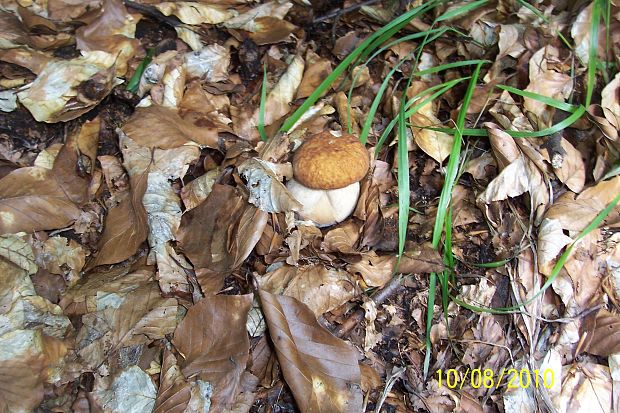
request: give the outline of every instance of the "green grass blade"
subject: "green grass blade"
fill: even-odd
[[[423,377],[427,379],[430,365],[430,357],[432,352],[431,345],[431,330],[434,313],[434,307],[436,291],[437,277],[436,273],[431,273],[429,279],[429,288],[427,309],[426,326],[425,351],[425,357],[423,367]]]
[[[454,79],[444,83],[432,86],[428,89],[417,94],[408,101],[408,105],[414,103],[417,98],[437,89],[440,89],[427,98],[419,102],[411,108],[408,108],[404,116],[408,118],[418,111],[422,107],[445,93],[457,84],[470,78],[466,78]],[[378,155],[387,138],[396,124],[396,119],[393,119],[383,132],[377,144],[375,151],[375,155]]]
[[[267,69],[265,64],[263,67],[263,78],[261,90],[261,94],[259,107],[258,122],[257,128],[262,141],[267,141],[268,137],[265,130],[264,120],[265,112],[266,98],[267,76]]]
[[[408,222],[410,199],[409,174],[409,163],[407,137],[407,127],[406,123],[404,102],[401,101],[398,116],[398,140],[397,144],[398,166],[398,195],[399,205],[398,236],[399,240],[398,247],[398,256],[401,257],[404,251]]]
[[[438,248],[446,219],[446,214],[451,198],[452,192],[458,171],[462,139],[466,113],[472,98],[482,65],[480,62],[476,67],[470,80],[468,88],[465,94],[461,108],[457,117],[456,126],[451,154],[449,156],[446,173],[445,182],[440,197],[433,233],[432,244],[433,248]]]
[[[154,48],[149,48],[145,57],[136,69],[136,70],[127,84],[126,89],[134,94],[137,90],[143,73],[146,68],[150,63],[152,59],[154,52]]]
[[[435,21],[439,22],[451,19],[465,14],[482,6],[488,2],[488,0],[478,0],[465,4],[465,5],[455,9],[449,10],[437,18]]]
[[[363,58],[369,54],[380,44],[397,32],[409,23],[413,18],[430,9],[442,1],[432,1],[417,7],[403,14],[386,25],[374,33],[365,40],[344,59],[334,70],[317,88],[292,115],[288,117],[279,131],[288,132],[304,113],[313,105],[331,85],[349,66],[354,61],[359,58]]]
[[[578,110],[578,105],[574,105],[539,94],[532,92],[528,91],[524,91],[505,85],[496,85],[498,88],[520,96],[530,98],[538,101],[552,107],[568,112],[573,113]]]
[[[532,297],[525,301],[510,307],[496,308],[492,308],[480,306],[475,306],[464,302],[455,297],[451,297],[456,303],[463,307],[473,311],[502,314],[518,312],[523,307],[531,303],[541,295],[546,289],[550,287],[559,274],[564,265],[570,256],[576,244],[592,231],[597,228],[610,213],[620,201],[620,194],[618,194],[590,223],[587,227],[582,230],[572,243],[566,248],[554,266],[546,281],[536,293]]]

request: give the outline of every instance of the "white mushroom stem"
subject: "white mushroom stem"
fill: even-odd
[[[298,213],[301,219],[311,220],[321,227],[328,226],[341,222],[349,216],[354,210],[356,206],[360,191],[360,186],[358,181],[343,188],[328,190],[312,189],[305,186],[294,180],[290,180],[287,184],[287,188],[292,195],[296,199],[303,205],[303,209]]]

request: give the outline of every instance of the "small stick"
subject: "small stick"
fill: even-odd
[[[372,301],[377,305],[381,304],[398,291],[403,288],[401,284],[402,279],[402,275],[397,274],[381,289],[372,294],[371,297]],[[357,325],[364,320],[365,312],[363,308],[359,308],[349,316],[342,324],[337,327],[333,333],[339,338],[343,338]]]

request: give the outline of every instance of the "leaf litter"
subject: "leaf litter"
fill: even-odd
[[[3,2],[0,14],[0,331],[0,412],[237,412],[584,411],[618,411],[620,305],[620,209],[610,206],[620,195],[619,12],[617,2],[430,2],[280,1],[150,2],[49,0],[45,2]],[[302,205],[287,189],[294,153],[310,136],[326,130],[361,135],[372,160],[353,213],[341,223],[323,228],[297,218]],[[340,65],[379,30],[419,7],[426,10],[356,55],[345,72]],[[521,385],[479,383],[474,372],[491,372],[493,380],[514,368]],[[447,211],[438,211],[439,194],[454,170],[456,179]],[[449,229],[438,247],[433,241],[435,216],[445,213]],[[464,95],[478,58],[483,68],[469,100]],[[305,102],[310,105],[304,114],[293,114]],[[408,195],[410,212],[398,205]],[[462,142],[458,160],[452,149]]]

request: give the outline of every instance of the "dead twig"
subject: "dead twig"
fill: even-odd
[[[372,301],[377,305],[381,304],[398,291],[404,287],[401,284],[403,276],[399,274],[391,279],[382,289],[378,290],[374,293],[371,296]],[[353,328],[364,320],[365,312],[362,308],[359,308],[354,312],[340,325],[333,332],[333,334],[340,338],[344,338]]]

